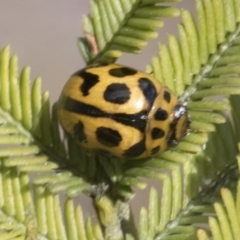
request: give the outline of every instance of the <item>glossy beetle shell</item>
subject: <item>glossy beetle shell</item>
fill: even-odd
[[[94,66],[85,68],[73,74],[64,87],[59,100],[59,118],[63,129],[78,141],[83,146],[94,151],[104,152],[122,158],[142,158],[155,155],[163,151],[172,143],[177,143],[185,135],[189,125],[189,119],[185,106],[178,102],[177,98],[172,92],[151,76],[143,72],[124,66],[116,64],[110,64],[103,66]]]

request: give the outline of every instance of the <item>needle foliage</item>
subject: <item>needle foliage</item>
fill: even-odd
[[[174,148],[169,149],[157,157],[136,161],[120,161],[116,158],[86,153],[86,149],[81,149],[73,139],[63,135],[59,127],[56,103],[50,106],[48,92],[41,92],[41,79],[37,78],[31,82],[29,66],[18,71],[18,56],[11,55],[9,46],[2,49],[0,55],[0,220],[0,239],[8,239],[119,240],[169,240],[206,239],[229,240],[239,239],[240,233],[240,182],[239,178],[240,164],[240,106],[240,0],[196,0],[196,17],[187,10],[180,10],[166,5],[177,0],[90,0],[90,14],[83,17],[83,27],[84,37],[78,38],[78,45],[81,53],[87,64],[116,61],[124,52],[140,54],[148,39],[157,37],[156,29],[163,26],[163,18],[181,16],[181,22],[178,26],[178,34],[168,36],[168,44],[159,44],[159,54],[153,57],[146,70],[175,93],[187,106],[191,120],[191,128],[189,134]],[[154,179],[160,187],[150,186],[148,205],[139,208],[139,220],[131,213],[131,199],[140,197],[134,189],[144,189],[149,185],[145,179]],[[82,194],[90,196],[96,212],[97,221],[91,216],[84,214],[80,204],[76,204],[75,199]]]

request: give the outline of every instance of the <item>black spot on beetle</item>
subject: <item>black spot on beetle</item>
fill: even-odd
[[[133,114],[127,114],[121,113],[109,114],[109,117],[120,123],[124,124],[125,125],[133,127],[137,129],[141,132],[143,132],[145,131],[148,118],[147,115],[147,111],[143,110],[143,111]]]
[[[87,138],[84,132],[84,127],[83,123],[79,121],[76,125],[75,123],[74,130],[74,136],[73,134],[74,139],[75,139],[81,143],[85,143],[87,142]]]
[[[104,92],[104,99],[109,102],[119,104],[123,104],[127,102],[130,98],[130,94],[131,94],[129,89],[126,84],[117,83],[113,83],[108,86]]]
[[[125,67],[121,67],[119,68],[113,68],[109,70],[109,73],[111,76],[120,78],[133,75],[137,73],[137,71],[131,68]]]
[[[152,139],[158,139],[162,138],[165,134],[165,133],[162,129],[158,128],[153,128],[151,132]]]
[[[122,140],[122,138],[118,131],[114,130],[110,128],[102,127],[98,127],[96,131],[96,135],[99,142],[104,145],[110,147],[114,147],[119,145]]]
[[[171,100],[171,96],[169,92],[165,90],[163,96],[163,97],[166,101],[167,102],[169,103]]]
[[[160,146],[158,146],[154,148],[151,150],[151,155],[153,155],[157,154],[160,150]]]
[[[83,96],[85,96],[89,95],[89,90],[95,85],[99,82],[99,77],[98,75],[87,72],[86,72],[85,68],[84,70],[81,70],[73,74],[73,76],[78,76],[82,78],[83,80],[83,82],[80,87],[80,91],[82,92]]]
[[[165,120],[168,118],[168,114],[167,111],[163,110],[165,109],[159,108],[158,109],[155,114],[154,116],[156,120],[164,121]]]
[[[128,149],[125,152],[123,156],[126,157],[131,158],[135,158],[139,156],[144,153],[145,149],[146,151],[145,143],[145,139],[143,139],[143,140],[133,145]]]
[[[139,130],[140,132],[144,132],[145,130],[148,118],[147,114],[149,114],[145,110],[138,112],[134,114],[116,113],[111,113],[103,111],[101,109],[94,106],[65,96],[61,96],[59,100],[59,107],[68,111],[73,112],[79,114],[90,116],[96,118],[109,118],[114,120],[124,125],[130,126],[134,128]]]
[[[137,81],[139,82],[139,86],[143,93],[150,106],[151,109],[152,106],[154,101],[157,96],[156,88],[155,87],[151,80],[150,80],[146,78],[141,78]]]

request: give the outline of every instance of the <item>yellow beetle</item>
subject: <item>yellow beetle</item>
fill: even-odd
[[[179,103],[175,95],[154,78],[146,73],[124,66],[116,64],[106,64],[108,65],[91,66],[83,69],[73,74],[64,87],[59,100],[58,111],[60,122],[64,130],[79,142],[83,146],[94,151],[107,153],[120,158],[129,158],[138,159],[155,155],[163,151],[171,144],[177,144],[186,133],[190,123],[186,107],[181,103]]]

